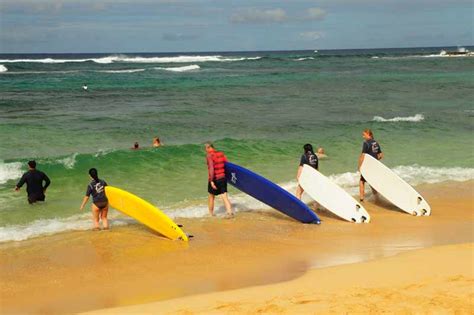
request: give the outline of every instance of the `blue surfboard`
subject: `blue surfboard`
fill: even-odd
[[[240,190],[273,208],[303,223],[314,223],[319,224],[320,220],[314,212],[309,209],[307,205],[302,202],[294,196],[279,186],[265,178],[247,169],[232,163],[228,162],[225,164],[226,176],[228,183]]]

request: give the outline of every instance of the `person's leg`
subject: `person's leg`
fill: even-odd
[[[214,204],[215,196],[213,194],[209,193],[208,196],[208,202],[209,214],[212,216],[214,216]]]
[[[305,191],[303,189],[299,184],[296,189],[296,197],[301,200],[303,192]]]
[[[98,230],[100,229],[99,220],[99,213],[100,211],[98,207],[96,207],[92,202],[92,211],[94,227],[94,230]]]
[[[361,179],[359,183],[360,200],[360,201],[364,201],[365,189],[365,182]]]
[[[102,221],[103,228],[105,229],[109,229],[108,218],[107,219],[108,209],[108,204],[106,207],[101,210],[100,217]]]
[[[225,206],[227,215],[233,215],[233,213],[230,201],[229,201],[227,193],[223,193],[222,195],[221,193],[222,199],[223,201]]]

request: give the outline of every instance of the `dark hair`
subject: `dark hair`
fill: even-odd
[[[29,168],[30,167],[34,169],[36,168],[36,161],[32,160],[30,161],[28,161]]]
[[[134,146],[135,149],[139,148],[139,144],[140,143],[136,142],[135,141]]]
[[[314,156],[314,153],[313,148],[311,144],[308,143],[303,146],[305,153],[305,154],[308,153],[312,153]]]
[[[96,168],[93,168],[89,169],[89,174],[95,181],[99,181],[98,174],[98,172]]]
[[[210,147],[213,148],[214,148],[214,146],[212,142],[211,141],[207,141],[205,144],[205,145]]]

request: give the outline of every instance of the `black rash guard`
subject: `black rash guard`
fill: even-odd
[[[372,139],[365,141],[363,144],[362,153],[365,153],[370,155],[376,159],[380,159],[378,157],[381,152],[382,154],[382,152],[381,148],[378,142],[373,139]]]
[[[305,164],[306,164],[312,167],[317,170],[318,170],[318,166],[319,162],[317,155],[309,152],[307,152],[301,156],[300,162],[300,166],[302,166]]]
[[[27,192],[28,196],[44,196],[44,192],[50,184],[51,182],[46,174],[38,170],[29,170],[28,172],[24,173],[22,177],[16,186],[20,189],[26,182],[27,186]],[[43,187],[43,180],[46,183]]]

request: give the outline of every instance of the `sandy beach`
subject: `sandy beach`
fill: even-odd
[[[356,225],[341,220],[323,211],[319,213],[323,225],[303,225],[273,211],[254,211],[241,213],[233,220],[210,218],[179,220],[187,232],[196,236],[189,244],[167,241],[139,225],[116,227],[107,232],[76,232],[59,234],[18,242],[0,244],[1,312],[5,314],[15,313],[46,314],[88,312],[116,314],[203,313],[368,313],[390,312],[399,313],[470,313],[473,307],[473,181],[461,183],[450,182],[416,187],[432,205],[432,217],[412,217],[383,202],[366,201],[366,206],[372,217],[372,223]]]
[[[367,314],[384,313],[407,314],[419,313],[424,314],[472,314],[474,303],[474,275],[472,261],[474,247],[473,243],[466,244],[439,246],[401,254],[368,262],[311,270],[301,277],[294,280],[283,283],[201,295],[136,306],[109,309],[85,313],[90,315],[101,314],[273,314]]]

